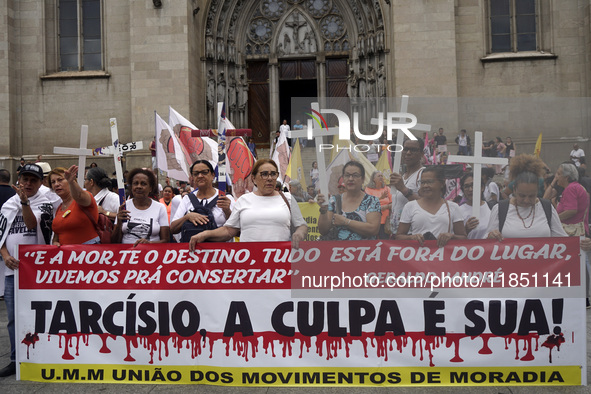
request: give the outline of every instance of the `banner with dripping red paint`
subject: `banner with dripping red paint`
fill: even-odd
[[[424,245],[400,241],[304,242],[301,249],[292,250],[289,243],[204,243],[193,253],[183,244],[71,246],[22,246],[19,251],[20,265],[17,276],[17,378],[34,381],[187,384],[208,384],[232,386],[429,386],[576,385],[586,384],[586,325],[583,257],[576,238],[492,241],[453,241],[441,249],[428,240]]]

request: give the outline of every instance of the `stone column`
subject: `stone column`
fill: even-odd
[[[277,60],[274,61],[270,60],[269,65],[269,90],[270,112],[270,123],[271,121],[270,130],[274,131],[278,130],[281,121],[280,117],[279,98],[279,71],[278,64]]]

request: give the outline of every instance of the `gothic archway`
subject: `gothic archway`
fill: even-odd
[[[279,83],[282,61],[293,59],[314,59],[319,97],[343,96],[356,97],[383,97],[387,96],[384,66],[386,59],[385,29],[380,0],[210,0],[204,30],[205,43],[204,70],[207,81],[207,120],[211,128],[216,126],[215,102],[224,100],[227,104],[227,114],[237,127],[252,127],[258,142],[265,142],[271,130],[279,124]]]

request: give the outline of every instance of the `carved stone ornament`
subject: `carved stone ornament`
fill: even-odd
[[[323,35],[326,39],[333,40],[340,38],[344,34],[345,30],[344,23],[341,17],[337,15],[331,14],[322,19],[320,23],[321,31]]]
[[[331,0],[306,0],[306,7],[309,12],[315,17],[321,17],[325,15],[330,11],[331,7]]]
[[[264,18],[257,18],[251,22],[248,30],[248,34],[250,39],[255,42],[262,43],[266,43],[271,38],[273,25],[268,19]]]
[[[285,1],[281,0],[264,0],[261,4],[261,11],[263,15],[271,19],[277,19],[281,17],[286,11],[286,5]]]

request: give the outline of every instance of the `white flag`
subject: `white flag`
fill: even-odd
[[[181,146],[186,163],[189,169],[194,161],[199,160],[207,160],[211,163],[213,168],[216,168],[218,161],[218,145],[216,141],[208,137],[192,137],[192,131],[199,129],[171,107],[169,107],[169,123]]]
[[[273,153],[272,160],[278,165],[280,174],[278,180],[283,183],[284,182],[289,182],[290,180],[288,176],[286,179],[286,173],[287,169],[290,159],[290,150],[285,133],[280,133],[277,143],[275,145],[275,149]]]
[[[169,177],[179,180],[189,181],[189,168],[184,158],[180,143],[171,127],[155,112],[156,151],[157,162],[159,169],[167,173]]]

